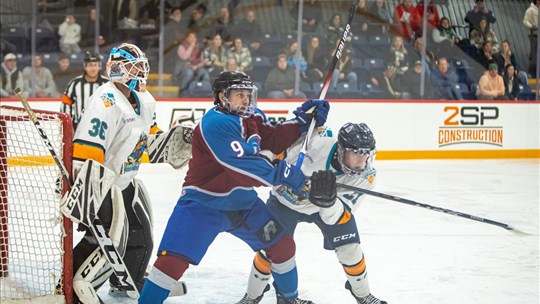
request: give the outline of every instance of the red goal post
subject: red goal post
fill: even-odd
[[[62,215],[59,208],[61,195],[66,192],[69,186],[65,180],[24,109],[10,106],[0,106],[0,303],[7,303],[71,303],[73,295],[72,286],[73,271],[72,266],[73,230],[71,221]],[[73,130],[71,119],[68,114],[50,111],[34,110],[48,138],[63,162],[67,170],[71,172],[71,163]]]

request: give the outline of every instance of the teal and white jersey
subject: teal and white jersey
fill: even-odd
[[[335,150],[337,149],[337,137],[333,137],[332,131],[327,128],[319,132],[315,131],[309,144],[305,158],[301,169],[308,178],[314,172],[321,170],[330,170],[334,172],[338,183],[344,184],[365,189],[372,189],[375,184],[376,170],[371,167],[366,168],[361,176],[352,176],[344,174],[341,170],[337,170],[331,165],[337,163]],[[308,199],[309,193],[309,181],[305,187],[303,193],[299,196],[292,194],[287,188],[282,185],[276,186],[272,188],[272,194],[276,196],[281,203],[291,209],[304,214],[312,214],[320,211],[320,208],[310,203]],[[366,196],[361,193],[338,188],[338,200],[345,204],[345,208],[353,212],[358,208],[360,201]],[[302,137],[284,152],[284,159],[293,164],[296,163],[302,144],[304,137]]]
[[[98,88],[89,99],[80,121],[74,137],[73,160],[74,170],[77,171],[87,159],[94,159],[115,172],[118,176],[115,184],[122,190],[128,185],[137,174],[143,153],[146,148],[148,135],[156,132],[157,128],[155,124],[155,99],[147,90],[143,93],[132,91],[136,105],[132,104],[112,82],[107,82]]]

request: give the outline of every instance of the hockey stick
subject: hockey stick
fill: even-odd
[[[333,58],[329,66],[329,69],[326,76],[318,99],[321,100],[325,98],[327,92],[331,82],[335,68],[339,59],[341,58],[342,54],[347,38],[350,33],[352,19],[356,13],[357,5],[353,2],[350,9],[350,13],[339,43],[335,50]],[[296,166],[301,168],[304,159],[307,152],[307,147],[315,127],[315,118],[313,118],[310,123],[307,133],[298,156]],[[315,110],[315,106],[306,112],[306,114],[311,114]]]
[[[505,229],[517,235],[524,236],[531,235],[507,224],[469,214],[464,213],[427,204],[422,203],[407,199],[387,194],[381,193],[344,184],[340,183],[335,184],[337,187],[363,193],[369,195],[402,203],[431,210],[464,218],[488,224],[497,226]]]
[[[121,287],[125,289],[130,297],[134,298],[138,298],[139,294],[133,279],[130,274],[122,258],[96,214],[95,218],[89,226],[93,235],[94,235],[103,253],[121,284],[123,284]],[[73,187],[73,182],[66,168],[58,156],[47,135],[41,125],[35,113],[30,106],[25,96],[20,88],[16,88],[14,91],[20,101],[28,114],[30,119],[35,126],[44,143],[47,147],[50,153],[64,178],[69,182],[70,187]]]

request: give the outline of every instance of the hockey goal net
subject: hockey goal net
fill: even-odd
[[[26,112],[21,108],[1,106],[0,111],[0,303],[71,303],[72,295],[72,223],[62,215],[59,209],[61,194],[68,188],[68,184],[61,177],[60,171]],[[71,170],[71,155],[73,130],[70,117],[62,113],[35,110],[38,119],[47,137],[69,171]]]

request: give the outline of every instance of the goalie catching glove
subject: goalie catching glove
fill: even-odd
[[[173,126],[171,129],[166,132],[149,136],[147,148],[148,149],[149,159],[151,163],[169,163],[173,168],[178,169],[188,162],[191,156],[191,141],[194,128],[194,125],[187,123],[181,123],[183,124]]]
[[[310,178],[311,182],[311,187],[309,195],[309,199],[311,203],[319,207],[324,208],[328,208],[334,205],[337,197],[336,182],[336,178],[333,172],[329,171],[319,170],[321,171],[314,172]]]

